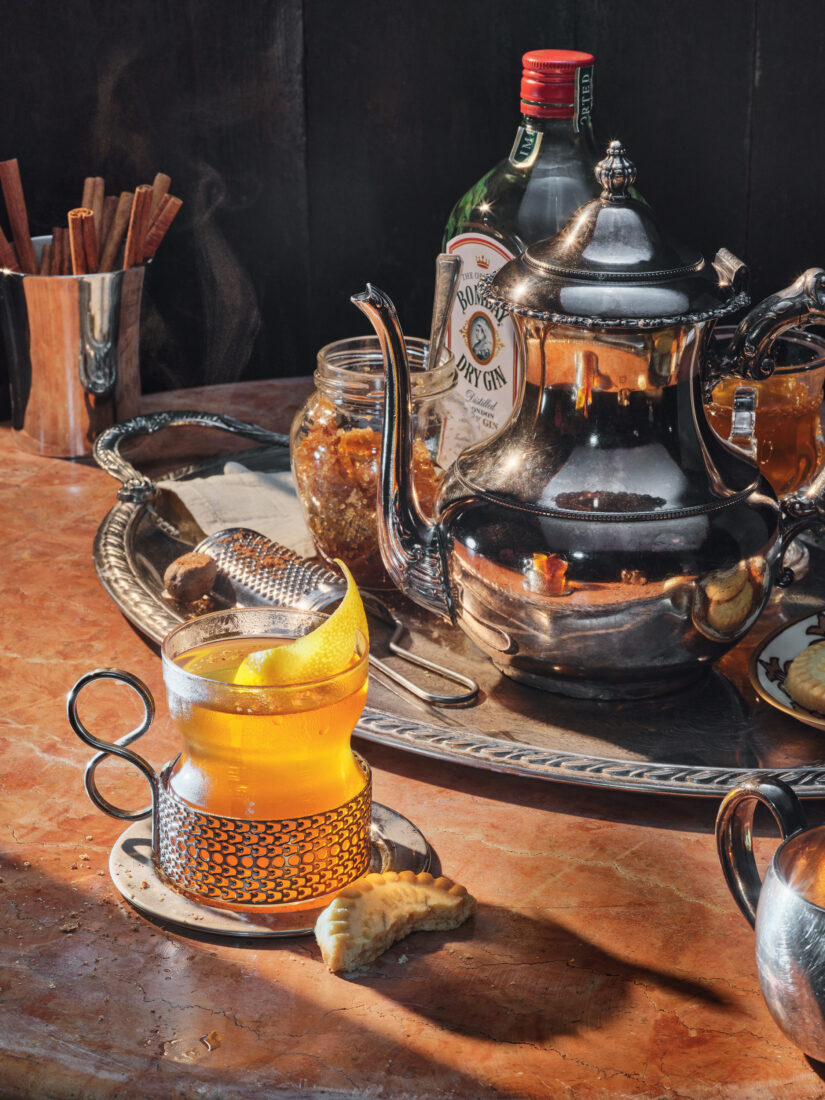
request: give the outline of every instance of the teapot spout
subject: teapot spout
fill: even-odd
[[[411,380],[404,339],[394,305],[386,294],[370,283],[365,290],[350,299],[369,319],[379,339],[385,366],[385,406],[377,504],[378,539],[384,565],[391,579],[404,594],[423,607],[451,621],[455,621],[452,597],[449,584],[443,533],[440,526],[429,522],[420,509],[413,483],[413,424],[411,400]]]

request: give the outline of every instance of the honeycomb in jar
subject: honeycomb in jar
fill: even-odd
[[[313,422],[293,450],[293,468],[307,523],[320,552],[327,560],[339,557],[345,561],[359,584],[385,587],[390,583],[380,557],[376,520],[381,433],[373,428],[338,424],[334,405],[322,399],[316,408]],[[424,442],[418,438],[413,444],[413,480],[421,507],[427,515],[433,512],[440,476]]]

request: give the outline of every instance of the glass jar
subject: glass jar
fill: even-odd
[[[384,404],[384,369],[381,348],[375,335],[338,340],[319,350],[314,378],[316,389],[296,414],[291,428],[290,447],[292,469],[305,518],[320,555],[329,562],[338,557],[347,564],[358,584],[368,587],[389,587],[391,583],[384,570],[378,544],[376,514]],[[439,364],[430,371],[424,370],[429,341],[408,336],[405,341],[412,377],[412,400],[414,424],[414,483],[422,508],[431,514],[443,470],[438,458],[442,442],[442,399],[456,384],[455,357],[443,349]]]

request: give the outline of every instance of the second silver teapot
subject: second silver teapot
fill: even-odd
[[[382,342],[388,376],[378,511],[379,541],[387,571],[402,591],[419,604],[458,623],[506,675],[532,685],[577,696],[606,698],[650,695],[688,685],[749,630],[767,601],[781,554],[784,524],[775,495],[753,464],[716,438],[702,408],[715,382],[727,372],[760,378],[771,374],[771,346],[784,329],[825,318],[825,273],[815,268],[750,311],[722,355],[710,356],[710,337],[716,323],[747,306],[744,265],[724,249],[708,264],[697,250],[672,243],[647,206],[627,193],[636,173],[619,142],[613,142],[596,170],[603,194],[582,207],[558,236],[532,246],[487,281],[485,308],[513,314],[520,350],[520,392],[512,417],[493,438],[467,448],[448,471],[438,496],[435,521],[421,513],[412,487],[409,376],[398,318],[388,297],[372,285],[352,299],[372,322]],[[815,502],[800,501],[796,512],[815,513]]]

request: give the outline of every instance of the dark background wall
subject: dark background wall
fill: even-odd
[[[527,48],[587,48],[596,55],[595,120],[600,138],[621,137],[639,167],[639,187],[677,234],[712,254],[723,244],[749,262],[756,296],[784,285],[809,265],[825,265],[825,146],[821,113],[825,97],[825,3],[816,0],[416,0],[0,0],[0,157],[20,160],[33,233],[49,232],[80,199],[84,175],[100,174],[115,192],[167,171],[184,206],[149,275],[143,313],[142,360],[143,390],[311,372],[316,349],[329,340],[366,331],[365,321],[347,301],[369,278],[395,298],[407,332],[427,334],[434,262],[447,214],[456,198],[508,151],[518,118],[520,56]],[[8,410],[4,385],[0,384],[0,413]]]

